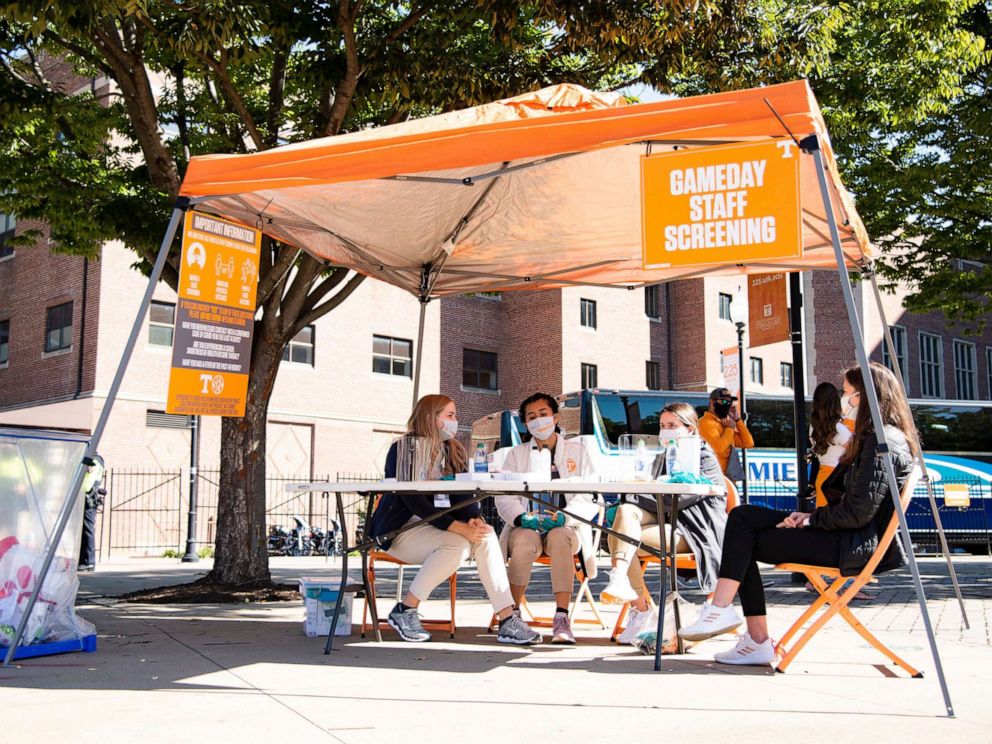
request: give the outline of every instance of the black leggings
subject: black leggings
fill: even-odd
[[[815,529],[776,528],[791,513],[753,505],[741,505],[730,511],[724,538],[719,577],[739,581],[739,594],[744,616],[766,616],[764,592],[757,562],[772,564],[794,562],[838,568],[840,549],[840,532]]]

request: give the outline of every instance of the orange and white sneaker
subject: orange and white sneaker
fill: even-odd
[[[699,615],[693,623],[680,629],[678,634],[682,639],[692,641],[702,641],[735,629],[743,623],[743,619],[732,605],[723,608],[707,603],[703,607]]]
[[[741,665],[752,665],[763,666],[773,663],[777,658],[773,643],[769,637],[762,643],[755,642],[748,634],[744,633],[734,648],[727,651],[714,654],[714,660],[720,664]]]

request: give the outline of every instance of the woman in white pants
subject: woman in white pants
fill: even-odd
[[[502,553],[493,529],[481,517],[480,506],[476,503],[464,506],[402,533],[382,544],[388,554],[405,562],[421,566],[406,595],[389,613],[387,620],[403,640],[417,642],[430,641],[430,634],[423,628],[417,608],[441,582],[446,580],[470,554],[476,561],[480,579],[499,619],[497,640],[502,643],[526,645],[540,642],[541,638],[513,613],[513,601]],[[427,395],[417,402],[408,422],[408,433],[425,439],[431,448],[430,461],[439,463],[442,477],[465,471],[467,457],[464,448],[456,438],[458,427],[455,403],[444,395]],[[380,537],[411,523],[425,519],[462,501],[470,500],[470,496],[411,494],[387,494],[382,497],[370,520],[369,537]],[[387,455],[385,474],[388,479],[396,476],[398,447],[395,441]]]
[[[552,625],[552,643],[575,644],[575,638],[567,615],[574,584],[574,556],[581,553],[587,575],[593,579],[597,574],[591,527],[563,513],[532,508],[527,497],[511,494],[495,497],[496,507],[505,525],[500,537],[500,543],[509,557],[508,571],[514,603],[518,606],[526,591],[534,562],[543,552],[549,556],[552,588],[557,603]],[[558,404],[549,394],[537,393],[522,402],[519,413],[531,436],[530,440],[514,447],[508,454],[501,469],[510,472],[529,472],[531,452],[547,449],[551,455],[552,479],[575,477],[587,479],[594,475],[593,463],[581,443],[564,439],[560,434]],[[572,514],[591,519],[599,512],[588,494],[558,494],[560,502],[557,506]],[[545,499],[552,498],[553,494],[543,494]]]

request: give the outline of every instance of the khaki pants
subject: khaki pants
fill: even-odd
[[[407,563],[420,564],[420,568],[408,591],[422,601],[427,599],[433,590],[455,572],[469,555],[476,560],[481,582],[496,613],[512,605],[513,601],[498,539],[494,532],[478,543],[472,544],[462,536],[446,530],[441,530],[429,524],[423,524],[400,534],[394,539],[386,553]]]
[[[660,531],[655,513],[644,509],[636,505],[626,503],[620,505],[616,512],[612,529],[645,545],[654,549],[659,549],[661,545]],[[638,594],[643,593],[645,586],[640,563],[637,559],[638,547],[609,535],[608,541],[612,557],[629,562],[628,576],[632,587]],[[676,552],[688,552],[689,546],[681,536],[676,534]],[[666,524],[666,547],[671,545],[672,535],[671,525]]]
[[[576,530],[571,527],[564,526],[551,529],[543,538],[538,531],[521,527],[513,527],[509,537],[509,562],[507,568],[510,583],[515,586],[528,586],[534,561],[544,552],[550,557],[552,588],[553,593],[572,592],[574,580],[574,556],[579,552],[580,542]]]

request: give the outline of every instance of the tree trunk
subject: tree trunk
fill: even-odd
[[[268,334],[257,333],[255,337],[245,416],[241,418],[222,418],[220,464],[220,481],[214,567],[207,580],[214,583],[230,585],[269,581],[266,525],[266,426],[268,403],[279,368],[283,344]]]

